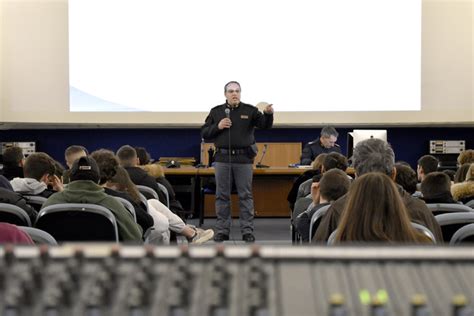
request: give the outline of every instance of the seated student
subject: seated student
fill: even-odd
[[[177,200],[175,192],[170,182],[166,178],[162,166],[157,164],[146,164],[148,165],[139,166],[154,178],[158,183],[164,186],[167,190],[170,204],[169,207],[172,212],[179,215],[185,212],[183,207],[179,200]]]
[[[154,220],[155,226],[159,226],[161,230],[165,227],[167,231],[169,229],[186,237],[189,243],[200,244],[209,241],[214,235],[214,231],[210,229],[205,230],[186,225],[180,217],[175,214],[162,203],[158,200],[154,199],[148,199],[148,205],[150,214]],[[113,176],[111,180],[106,183],[106,186],[115,190],[129,193],[135,200],[139,198],[139,193],[134,184],[130,179],[129,175],[123,167],[119,166],[117,168],[115,176]]]
[[[287,199],[289,203],[290,208],[293,212],[295,203],[298,197],[298,191],[301,184],[306,181],[321,173],[322,164],[327,154],[323,153],[317,156],[311,164],[312,168],[306,171],[295,180],[288,194]]]
[[[1,171],[3,175],[9,180],[11,180],[16,177],[23,177],[23,169],[24,157],[23,150],[19,147],[13,146],[6,148],[3,152],[3,168]]]
[[[14,191],[21,194],[41,196],[47,198],[56,192],[63,190],[63,185],[60,178],[55,175],[55,164],[53,159],[45,153],[41,152],[30,154],[25,161],[23,169],[24,169],[24,178],[15,178],[10,181]],[[54,189],[48,189],[49,184]]]
[[[139,160],[136,152],[134,148],[129,145],[124,145],[117,150],[116,156],[118,157],[120,165],[128,172],[130,177],[132,181],[135,185],[141,185],[146,186],[154,190],[158,194],[159,198],[162,203],[166,203],[166,198],[159,188],[157,183],[155,179],[146,172],[139,167]]]
[[[425,243],[430,242],[428,238],[415,230],[411,225],[410,218],[396,186],[388,176],[381,173],[368,173],[357,178],[351,186],[340,222],[337,228],[337,232],[335,240],[339,242],[351,241],[360,242],[374,242],[414,243],[418,242]]]
[[[70,183],[66,186],[62,192],[58,192],[50,196],[43,205],[42,209],[50,205],[65,203],[89,203],[103,206],[110,210],[115,216],[117,222],[120,239],[124,241],[142,241],[142,231],[140,226],[135,223],[133,218],[129,211],[118,201],[104,192],[103,188],[98,185],[100,178],[100,171],[98,166],[93,158],[87,156],[80,158],[74,162],[70,171]]]
[[[335,169],[341,170],[345,173],[348,166],[348,161],[346,157],[341,154],[334,152],[327,154],[324,158],[323,163],[321,167],[321,171],[322,175],[328,171]],[[317,205],[319,202],[319,187],[317,184],[320,180],[322,176],[315,175],[313,179],[310,189],[313,201],[313,205]],[[346,176],[350,181],[352,178],[346,174]]]
[[[333,169],[324,173],[319,183],[313,184],[319,188],[318,192],[319,194],[318,198],[319,202],[316,206],[309,210],[305,211],[296,217],[295,224],[297,230],[301,236],[304,242],[308,242],[313,236],[309,236],[310,222],[312,217],[317,210],[333,202],[345,194],[346,194],[351,183],[345,172],[339,169]]]
[[[53,161],[55,168],[55,173],[54,173],[58,178],[62,180],[62,177],[65,171],[65,169],[63,165],[58,161],[53,159]]]
[[[424,179],[429,173],[434,172],[438,170],[439,160],[435,157],[431,155],[425,155],[421,157],[420,157],[418,161],[417,169],[418,179],[421,183]]]
[[[347,158],[343,155],[339,153],[335,152],[331,152],[324,157],[323,163],[321,169],[322,173],[333,169],[337,169],[341,170],[345,172],[348,166],[348,162]]]
[[[15,225],[7,223],[0,223],[0,244],[8,243],[13,244],[34,245],[34,243],[30,236]]]
[[[461,202],[465,204],[474,199],[474,163],[471,163],[466,175],[465,180],[466,181],[455,184],[451,186],[451,192],[453,197],[456,201]]]
[[[427,203],[456,203],[453,198],[450,190],[451,186],[451,182],[449,176],[442,172],[432,172],[425,177],[421,184],[422,199]]]
[[[151,163],[151,156],[144,147],[134,147],[135,150],[137,154],[137,156],[139,160],[139,165],[142,166],[147,165]]]
[[[368,139],[358,143],[354,149],[353,161],[356,177],[361,176],[370,172],[378,172],[383,173],[390,177],[394,180],[396,176],[395,159],[395,155],[390,145],[385,141],[378,139]],[[407,210],[411,221],[423,225],[432,231],[437,240],[442,240],[442,235],[440,227],[433,215],[422,200],[413,197],[404,190],[401,186],[397,186],[398,191]],[[337,227],[347,201],[347,194],[333,203],[322,220],[313,239],[315,241],[322,241],[327,240],[329,236]]]
[[[421,157],[420,157],[418,161],[417,168],[417,174],[419,183],[417,185],[417,192],[413,195],[416,197],[420,197],[422,196],[421,191],[421,183],[424,179],[429,173],[434,172],[438,170],[439,160],[435,157],[431,155],[425,155]]]
[[[448,169],[446,169],[441,172],[445,173],[450,179],[452,185],[454,183],[454,179],[456,172],[454,170]]]
[[[456,172],[454,179],[454,183],[459,183],[464,182],[468,173],[468,171],[471,165],[471,163],[465,163],[461,165]]]
[[[467,149],[469,150],[462,151],[459,155],[457,159],[458,165],[460,166],[466,163],[470,164],[473,163],[474,163],[474,150],[472,149]]]
[[[86,148],[82,146],[78,145],[70,145],[65,151],[65,158],[66,164],[69,169],[64,171],[63,174],[63,183],[65,184],[69,183],[69,177],[70,169],[71,169],[74,162],[81,157],[84,157],[88,155],[88,152]]]
[[[137,222],[142,228],[143,232],[146,232],[150,227],[154,226],[153,218],[142,205],[138,194],[134,199],[129,193],[116,190],[113,189],[113,184],[112,179],[116,176],[119,165],[118,160],[112,151],[104,149],[100,149],[91,153],[91,157],[96,161],[100,171],[100,177],[99,184],[103,187],[106,194],[123,198],[131,203],[135,210]],[[155,231],[159,231],[159,227],[154,227]]]
[[[176,199],[176,194],[170,182],[166,178],[162,166],[158,164],[150,164],[150,154],[142,147],[136,147],[137,153],[138,158],[140,163],[139,167],[145,171],[156,180],[156,182],[162,185],[167,189],[169,200],[169,209],[174,213],[179,215],[184,213],[184,209],[180,202]],[[142,161],[147,162],[142,164]]]
[[[13,191],[13,189],[10,183],[4,176],[0,175],[0,203],[3,203],[15,205],[23,209],[28,215],[32,224],[35,222],[37,215],[37,211],[29,205],[28,205],[26,200],[19,194]]]
[[[12,191],[13,191],[13,187],[11,185],[10,181],[2,175],[0,175],[0,188],[4,188],[9,190]]]
[[[323,173],[333,169],[337,169],[341,170],[345,172],[348,166],[348,162],[346,157],[339,153],[335,152],[332,152],[325,155],[322,161],[321,169],[321,173],[314,175],[312,179],[312,184],[307,181],[303,183],[299,187],[297,195],[297,199],[306,196],[312,192],[315,188],[314,183],[318,183]],[[313,204],[315,205],[319,203],[319,200],[313,198]],[[299,215],[298,212],[293,214],[295,217]],[[346,175],[349,179],[351,178],[347,175]]]
[[[395,164],[396,172],[395,182],[399,185],[408,193],[412,195],[416,192],[417,188],[417,175],[415,171],[410,167],[412,166],[402,163],[397,163]]]

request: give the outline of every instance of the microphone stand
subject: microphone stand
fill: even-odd
[[[260,162],[262,162],[267,150],[268,144],[264,144],[264,147],[262,155],[259,161],[256,165],[256,168],[269,168],[269,166],[268,165],[264,165]]]
[[[204,145],[205,143],[204,138],[202,138],[200,146],[200,163],[196,165],[196,168],[201,168],[205,167],[204,156]]]

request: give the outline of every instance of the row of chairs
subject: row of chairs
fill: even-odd
[[[449,245],[456,245],[467,242],[471,243],[474,242],[474,224],[472,216],[468,219],[463,216],[457,220],[453,219],[450,215],[455,215],[453,214],[443,214],[438,216],[446,215],[445,219],[436,219],[442,222],[446,220],[446,223],[441,225],[442,228],[446,226],[448,231],[454,231],[454,233],[447,238],[443,236],[445,240],[449,239]],[[437,242],[433,234],[429,229],[422,225],[416,223],[412,223],[412,226],[416,229],[421,232],[427,237],[434,243],[438,243]],[[331,245],[335,243],[335,238],[337,234],[337,229],[332,232],[327,241],[328,245]],[[469,215],[467,214],[455,214],[458,215]],[[444,235],[445,230],[443,230]],[[468,223],[467,225],[464,223]]]
[[[429,239],[430,239],[433,244],[435,244],[437,243],[433,233],[427,228],[424,226],[417,223],[412,222],[411,224],[413,228],[420,232]],[[327,243],[328,245],[332,245],[335,243],[335,239],[337,234],[337,229],[333,231],[329,237]]]
[[[0,221],[9,223],[24,227],[33,227],[48,233],[58,241],[119,241],[118,227],[115,217],[111,211],[102,206],[93,204],[71,203],[66,203],[51,205],[44,208],[39,212],[35,223],[31,223],[30,218],[24,210],[15,205],[0,203]],[[127,201],[129,206],[133,209],[132,205]]]
[[[146,186],[141,185],[137,185],[136,187],[146,200],[147,199],[155,199],[159,200],[159,197],[157,192],[151,188]],[[166,187],[160,183],[157,183],[160,190],[164,194],[166,199],[166,204],[165,204],[169,209],[170,205],[170,202],[169,193]]]
[[[31,223],[30,218],[26,212],[18,206],[10,204],[0,203],[0,221],[17,225],[28,232],[33,239],[37,239],[50,244],[55,244],[56,240],[63,241],[119,241],[118,227],[114,216],[112,212],[106,208],[98,205],[77,203],[57,204],[40,209],[47,198],[39,196],[23,195],[29,205],[39,212],[35,223]],[[144,205],[148,208],[147,199],[152,198],[159,199],[157,192],[150,188],[145,186],[137,186],[140,193],[140,197]],[[130,212],[135,222],[137,222],[136,211],[132,204],[127,200],[120,197],[114,197]],[[169,195],[168,191],[164,185],[158,183],[159,188],[165,194],[167,207],[169,207]]]
[[[474,241],[474,228],[469,225],[474,223],[474,209],[473,209],[466,205],[456,204],[427,204],[428,208],[432,211],[436,219],[442,230],[444,242],[448,242],[452,244],[456,244],[461,242]],[[310,239],[310,243],[313,235],[330,206],[330,204],[321,208],[314,213],[311,219],[309,233]],[[433,236],[432,232],[425,227],[416,223],[412,223],[416,228],[424,233],[433,240],[429,235]],[[310,200],[299,199],[298,202],[299,202],[307,208],[311,208]],[[457,234],[455,233],[462,228],[462,231]],[[294,239],[298,240],[298,236]]]

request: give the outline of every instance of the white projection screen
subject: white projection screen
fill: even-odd
[[[178,111],[207,111],[211,105],[222,101],[222,96],[210,87],[219,87],[231,80],[238,80],[242,85],[245,100],[253,104],[267,99],[276,104],[279,111],[383,111],[420,110],[421,72],[421,0],[241,0],[237,2],[232,0],[69,0],[69,36],[70,104],[72,111]]]
[[[226,81],[237,80],[242,84],[242,101],[253,105],[263,101],[275,104],[275,127],[313,127],[331,124],[339,126],[442,125],[474,125],[473,84],[473,0],[244,0],[240,1],[218,0],[0,0],[0,128],[40,125],[92,126],[196,127],[202,124],[210,108],[225,101],[223,88]]]

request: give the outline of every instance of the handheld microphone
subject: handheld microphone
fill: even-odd
[[[226,108],[225,111],[226,118],[230,118],[230,109],[228,108]]]
[[[259,162],[256,164],[256,168],[269,168],[269,166],[261,164],[261,162],[262,162],[265,155],[267,151],[268,144],[264,144],[264,149],[263,147],[262,155]]]

